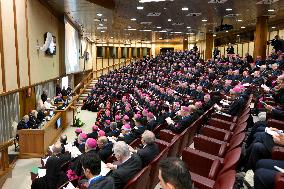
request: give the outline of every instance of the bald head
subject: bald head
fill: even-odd
[[[61,153],[62,148],[60,143],[56,143],[56,145],[55,143],[52,149],[53,153],[53,155],[57,155],[57,154]]]

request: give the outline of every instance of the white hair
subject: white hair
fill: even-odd
[[[130,153],[128,145],[123,141],[119,141],[115,143],[114,142],[113,151],[115,155],[118,155],[122,157],[126,157],[130,156]]]
[[[143,134],[142,133],[142,138],[146,144],[150,144],[154,143],[156,138],[155,139],[155,134],[152,132],[148,130],[145,130]]]

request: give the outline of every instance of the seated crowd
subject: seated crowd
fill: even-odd
[[[221,111],[225,115],[232,116],[238,116],[252,93],[256,102],[262,101],[263,90],[272,95],[279,106],[274,108],[267,104],[263,106],[276,116],[283,115],[282,108],[284,101],[284,77],[277,67],[283,64],[283,54],[273,52],[265,62],[259,56],[255,62],[248,62],[246,58],[242,58],[238,56],[217,57],[217,60],[212,59],[206,62],[199,58],[199,52],[194,50],[180,52],[169,52],[164,55],[159,55],[155,58],[146,58],[101,76],[84,103],[82,109],[98,112],[91,133],[84,133],[80,128],[76,128],[76,138],[72,144],[66,144],[66,137],[62,136],[59,142],[52,147],[52,154],[47,160],[45,166],[47,170],[46,176],[33,180],[32,188],[55,188],[60,186],[68,180],[79,179],[79,187],[96,189],[103,188],[110,188],[121,189],[144,167],[150,164],[153,159],[161,152],[154,140],[160,137],[156,129],[162,125],[173,133],[180,134],[192,123],[214,106],[217,111]],[[246,153],[244,157],[246,164],[239,164],[244,169],[254,169],[255,173],[255,188],[269,188],[273,182],[273,177],[276,171],[265,165],[277,165],[283,168],[283,159],[278,162],[263,159],[271,157],[271,150],[274,145],[283,145],[284,138],[281,130],[271,129],[279,135],[273,137],[265,132],[265,124],[255,124],[251,121],[248,125],[249,133]],[[163,188],[175,188],[179,189],[192,188],[189,171],[181,160],[177,158],[170,158],[161,160],[159,167],[159,178]],[[141,140],[140,148],[134,149],[130,144],[137,139]],[[265,177],[260,169],[265,169],[272,178]],[[70,145],[79,151],[74,155],[69,148]],[[68,169],[64,172],[61,167],[68,162]],[[112,170],[105,174],[100,171],[106,168]],[[220,107],[220,100],[227,101]],[[113,157],[115,161],[109,162]],[[26,119],[23,124],[27,124]]]

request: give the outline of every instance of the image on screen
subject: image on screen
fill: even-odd
[[[56,127],[57,129],[61,127],[61,118],[58,118],[56,122]]]
[[[65,22],[65,64],[66,72],[67,74],[71,73],[78,72],[80,71],[79,58],[80,54],[79,53],[80,44],[79,46],[79,37],[78,32],[66,19]]]

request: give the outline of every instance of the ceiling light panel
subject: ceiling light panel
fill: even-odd
[[[191,16],[195,17],[200,16],[203,14],[201,13],[190,13],[185,16]]]
[[[159,12],[150,12],[152,13],[148,13],[147,16],[152,17],[156,17],[161,15],[161,13]]]

